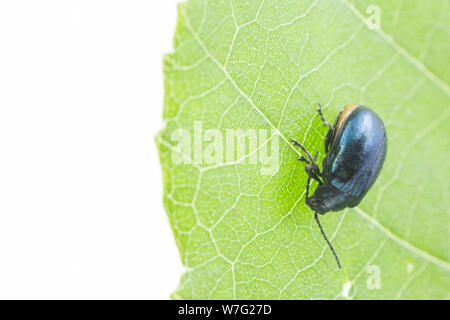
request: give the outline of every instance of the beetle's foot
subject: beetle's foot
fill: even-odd
[[[305,157],[301,156],[298,158],[298,161],[301,161],[306,163],[309,164],[309,162]]]

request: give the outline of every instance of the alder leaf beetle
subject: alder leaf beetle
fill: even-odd
[[[339,114],[333,126],[325,120],[320,103],[317,110],[324,125],[329,128],[324,145],[326,155],[322,162],[322,172],[316,162],[319,151],[317,151],[314,157],[307,151],[305,147],[293,139],[294,146],[299,147],[307,157],[301,156],[298,160],[306,163],[305,170],[308,174],[305,203],[315,212],[314,216],[324,237],[335,257],[339,268],[342,268],[339,259],[333,247],[327,237],[319,221],[318,213],[323,215],[330,211],[338,211],[348,207],[354,207],[359,204],[377,178],[385,160],[387,145],[386,131],[383,123],[377,114],[367,107],[357,104],[346,106]],[[311,198],[309,194],[309,188],[311,179],[316,180],[319,184]]]

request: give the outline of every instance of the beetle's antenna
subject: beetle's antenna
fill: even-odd
[[[321,225],[318,217],[318,213],[316,211],[314,215],[314,216],[317,223],[324,238],[328,244],[330,248],[336,259],[339,269],[341,269],[341,265],[337,254],[334,249],[331,243],[328,239]]]

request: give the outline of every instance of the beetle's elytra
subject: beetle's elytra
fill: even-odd
[[[319,104],[318,111],[323,123],[330,128],[324,142],[326,156],[322,163],[322,172],[316,162],[318,150],[313,158],[304,146],[293,140],[294,145],[302,149],[307,158],[302,156],[298,159],[306,163],[305,169],[308,175],[306,190],[306,203],[315,213],[315,218],[325,239],[332,250],[340,268],[340,262],[331,244],[327,238],[320,224],[317,213],[324,214],[330,211],[338,211],[348,207],[354,207],[359,204],[377,178],[382,167],[387,152],[387,141],[385,128],[382,121],[376,113],[364,106],[353,104],[345,107],[339,114],[333,126],[325,120]],[[309,196],[310,179],[316,180],[319,184],[313,195]]]

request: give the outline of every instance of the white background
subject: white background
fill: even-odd
[[[0,1],[0,298],[76,298],[167,299],[176,287],[183,269],[162,202],[162,179],[154,136],[163,127],[162,114],[163,88],[162,54],[172,51],[172,39],[176,24],[176,1],[95,0],[81,1]]]

